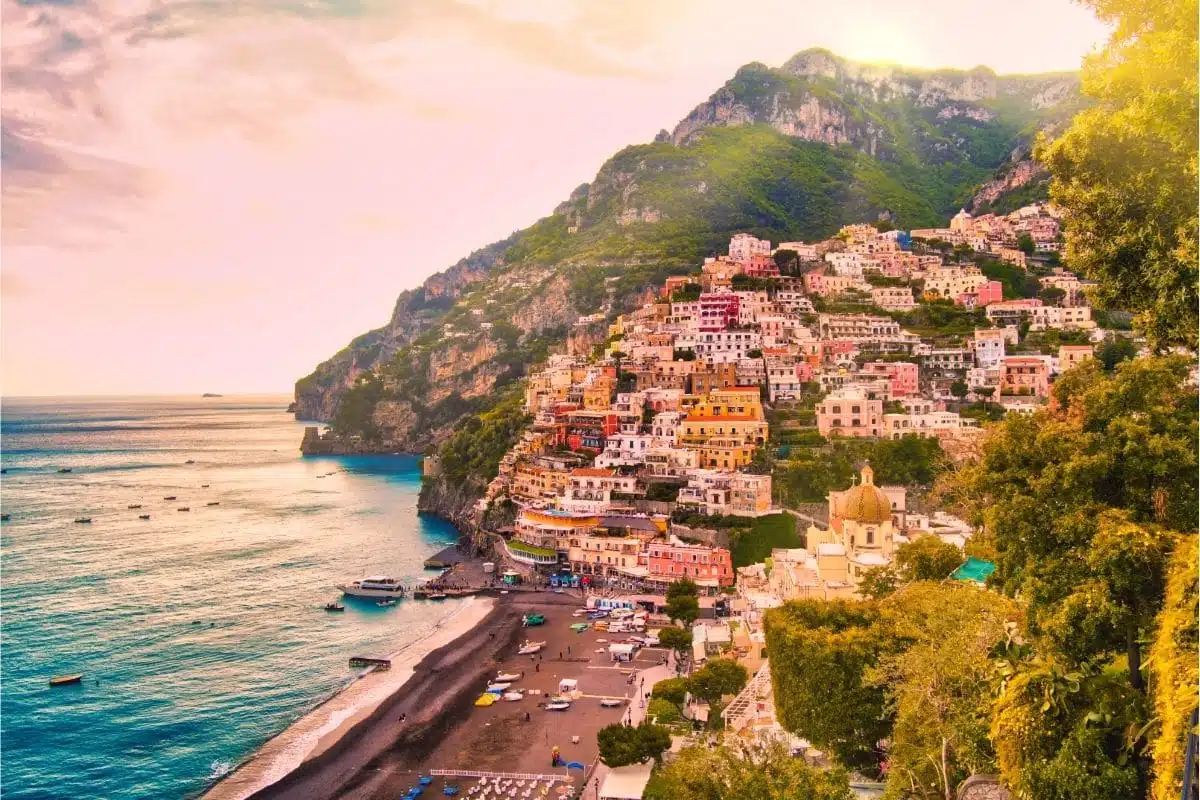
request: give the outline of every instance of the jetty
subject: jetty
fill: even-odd
[[[360,656],[354,656],[349,659],[349,666],[353,668],[360,667],[373,667],[379,670],[388,670],[391,666],[391,659],[387,658],[383,658]]]
[[[424,567],[427,569],[447,569],[469,560],[469,556],[462,552],[457,545],[451,545],[438,552],[424,561]]]

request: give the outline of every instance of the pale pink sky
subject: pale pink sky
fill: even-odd
[[[1065,0],[798,2],[794,0],[576,0],[296,3],[293,14],[266,0],[245,0],[220,6],[135,0],[72,5],[3,3],[4,173],[0,335],[4,394],[283,391],[356,335],[386,322],[396,295],[470,252],[542,217],[616,151],[672,126],[749,60],[777,65],[804,48],[821,45],[847,57],[928,67],[989,65],[1001,73],[1072,69],[1106,34],[1089,12]]]

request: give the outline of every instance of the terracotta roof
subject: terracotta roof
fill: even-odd
[[[611,469],[589,468],[577,468],[572,471],[572,476],[589,477],[611,477],[615,475],[615,471]]]

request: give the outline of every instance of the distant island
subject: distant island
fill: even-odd
[[[219,398],[224,396],[222,394],[214,393],[206,393],[208,392],[202,394],[202,398]]]

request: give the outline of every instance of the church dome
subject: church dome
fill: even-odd
[[[891,520],[891,504],[886,494],[873,483],[873,472],[868,464],[862,471],[862,482],[843,492],[836,505],[835,511],[840,518],[866,524],[881,524]]]

